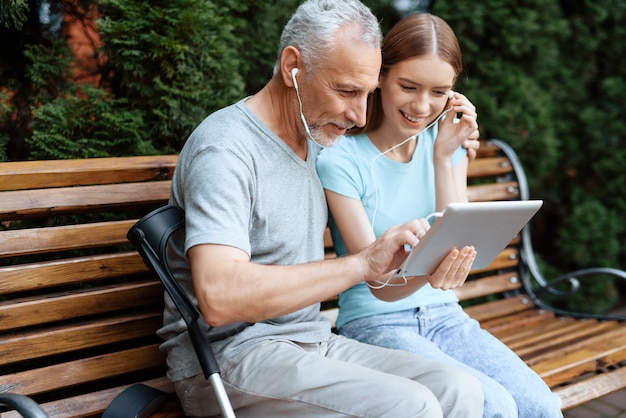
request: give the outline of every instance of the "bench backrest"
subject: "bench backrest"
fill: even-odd
[[[29,395],[41,403],[89,393],[93,397],[91,405],[94,411],[102,411],[112,399],[108,392],[119,391],[117,386],[164,376],[164,357],[158,349],[160,341],[155,332],[162,323],[163,287],[149,273],[141,258],[126,239],[126,233],[142,214],[167,202],[177,156],[162,156],[52,161],[10,162],[0,164],[0,368],[0,391]],[[66,408],[79,408],[69,400]]]

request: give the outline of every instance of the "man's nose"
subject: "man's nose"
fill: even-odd
[[[349,111],[348,117],[356,126],[360,127],[364,126],[366,122],[367,108],[368,96],[366,95],[365,97],[355,100]]]

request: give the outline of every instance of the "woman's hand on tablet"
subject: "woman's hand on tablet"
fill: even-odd
[[[464,283],[468,276],[474,260],[476,256],[476,249],[472,246],[466,246],[460,249],[452,249],[439,265],[434,273],[429,276],[428,281],[433,288],[445,290],[452,289],[459,287]]]

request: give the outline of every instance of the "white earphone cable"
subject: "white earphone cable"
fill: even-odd
[[[374,231],[375,221],[379,205],[378,186],[376,180],[374,169],[374,162],[380,157],[412,140],[416,140],[421,133],[429,129],[433,126],[445,115],[452,109],[445,110],[431,123],[417,133],[410,136],[401,142],[378,154],[370,160],[361,155],[355,154],[323,145],[316,141],[311,133],[307,122],[303,112],[303,107],[295,75],[297,74],[298,69],[294,68],[291,73],[299,105],[300,116],[309,139],[319,146],[332,152],[341,152],[348,155],[361,158],[368,162],[371,177],[374,184],[375,198],[375,206],[373,212],[371,225],[372,233],[376,236]],[[394,270],[385,281],[373,280],[380,285],[373,285],[366,281],[367,286],[373,289],[379,289],[388,286],[403,286],[408,283],[408,279],[402,274],[403,283],[390,283],[395,274]],[[440,212],[436,212],[429,215],[426,219],[440,214]]]

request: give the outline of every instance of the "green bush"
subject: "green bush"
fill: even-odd
[[[34,111],[32,123],[33,134],[29,141],[31,159],[49,159],[104,157],[115,155],[137,155],[155,152],[150,143],[141,140],[137,133],[141,131],[143,123],[141,111],[129,109],[125,99],[113,99],[109,93],[85,84],[80,90],[80,94],[67,97],[60,97],[46,103]]]
[[[103,16],[97,23],[104,45],[102,50],[107,59],[107,72],[103,73],[102,86],[118,97],[126,97],[128,110],[137,108],[144,117],[144,137],[149,139],[157,148],[171,152],[179,150],[189,133],[209,111],[228,104],[243,94],[244,81],[238,70],[240,64],[239,51],[243,49],[243,38],[235,36],[235,30],[244,23],[231,16],[241,8],[238,1],[209,2],[204,0],[151,1],[101,0],[97,5]]]
[[[247,39],[239,34],[247,24],[239,15],[246,8],[237,0],[214,2],[191,0],[140,2],[125,0],[80,1],[77,5],[71,1],[49,0],[50,10],[63,12],[85,28],[93,27],[93,16],[100,15],[95,26],[103,42],[102,48],[96,53],[91,76],[98,84],[92,87],[75,80],[71,70],[76,65],[67,43],[67,28],[63,25],[57,30],[40,22],[39,12],[42,5],[39,1],[28,1],[28,13],[21,30],[5,27],[0,30],[1,37],[19,39],[19,43],[3,51],[0,57],[0,72],[9,79],[0,89],[11,93],[0,103],[6,110],[0,113],[0,143],[6,142],[6,159],[90,157],[178,151],[196,124],[210,112],[234,101],[244,95],[244,76],[239,70],[244,59],[240,53]]]

